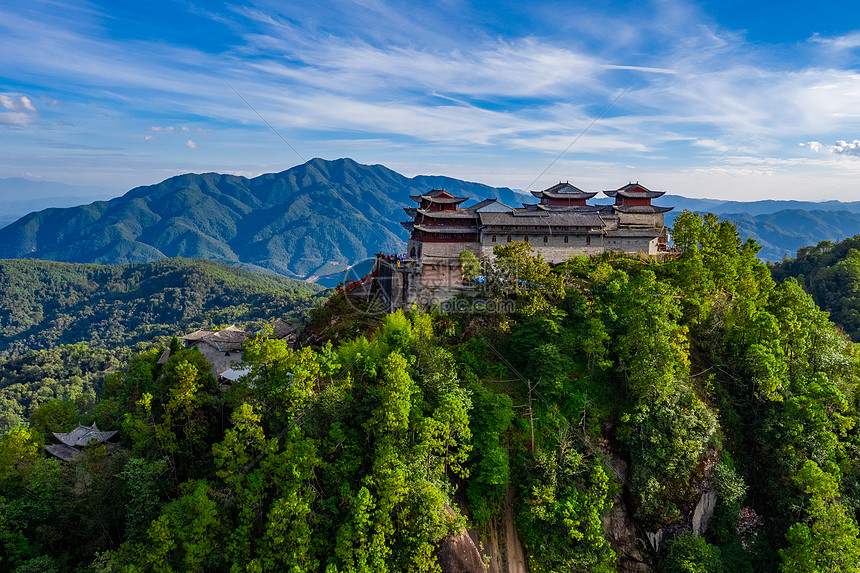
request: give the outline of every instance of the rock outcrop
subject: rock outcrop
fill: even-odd
[[[493,519],[486,533],[480,533],[474,529],[469,531],[470,536],[481,549],[482,553],[489,558],[488,573],[530,573],[526,563],[525,552],[516,527],[514,500],[514,490],[509,486],[506,493],[500,518]]]
[[[444,540],[437,554],[439,564],[443,573],[489,573],[480,552],[466,531],[456,536],[450,536]]]

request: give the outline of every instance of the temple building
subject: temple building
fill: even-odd
[[[464,291],[458,255],[468,250],[480,258],[492,259],[494,246],[526,241],[550,264],[560,264],[577,255],[591,256],[611,252],[657,256],[667,250],[667,234],[663,215],[673,208],[652,205],[651,200],[664,195],[662,191],[651,191],[638,183],[630,183],[616,190],[603,191],[604,195],[615,200],[612,204],[588,204],[598,192],[585,192],[566,181],[544,190],[531,192],[539,202],[512,207],[493,199],[486,199],[469,206],[462,205],[470,199],[437,189],[410,197],[418,206],[404,208],[411,220],[401,224],[410,232],[405,257],[377,256],[375,276],[391,308],[411,305],[429,292],[436,301],[443,300]]]

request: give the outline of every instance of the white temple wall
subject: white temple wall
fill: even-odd
[[[662,228],[664,224],[664,220],[663,213],[645,214],[635,214],[618,212],[619,221],[618,225],[622,227],[630,225],[635,226],[644,226]]]
[[[632,253],[656,254],[658,251],[658,238],[638,237],[606,237],[604,242],[606,251],[612,251]]]
[[[541,254],[545,261],[555,264],[566,262],[570,257],[579,255],[588,256],[598,255],[604,251],[600,236],[572,235],[551,234],[544,235],[518,235],[512,234],[510,243],[524,241],[527,236],[529,243],[536,252]],[[481,256],[488,258],[493,258],[493,248],[497,245],[503,245],[510,244],[507,240],[508,235],[495,235],[496,241],[492,240],[494,235],[488,234],[483,237],[481,248]]]
[[[434,259],[443,259],[458,258],[462,251],[468,250],[479,256],[480,251],[480,244],[477,242],[447,243],[438,243],[424,242],[420,243],[420,257],[423,262],[428,262]]]

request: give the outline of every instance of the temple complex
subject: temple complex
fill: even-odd
[[[664,195],[663,191],[652,191],[638,183],[630,183],[616,190],[602,191],[615,203],[592,205],[587,202],[598,194],[584,191],[564,181],[545,190],[531,192],[539,202],[512,207],[493,199],[482,200],[470,206],[463,206],[469,199],[436,189],[410,197],[418,206],[404,208],[411,220],[401,223],[410,233],[404,257],[377,256],[374,274],[390,309],[407,306],[425,299],[440,302],[469,289],[463,284],[459,256],[464,251],[470,251],[479,258],[493,260],[493,247],[514,242],[527,242],[550,264],[560,264],[577,255],[592,256],[607,252],[638,254],[642,256],[657,256],[667,250],[667,234],[663,215],[673,208],[652,205],[651,200]]]

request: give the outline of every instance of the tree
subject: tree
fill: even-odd
[[[824,471],[812,460],[805,461],[795,480],[810,496],[807,521],[793,524],[786,535],[789,546],[780,552],[783,573],[855,573],[860,571],[860,543],[858,526],[838,500],[839,488],[838,479]]]

